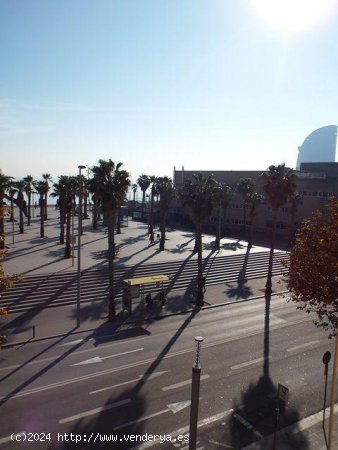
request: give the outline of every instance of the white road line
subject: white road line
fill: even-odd
[[[204,419],[198,422],[198,429],[202,427],[206,426],[214,422],[225,418],[225,417],[233,412],[233,409],[230,409],[230,410],[222,412]],[[180,435],[184,435],[189,433],[189,425],[186,426],[176,430],[169,433],[172,438],[177,436]],[[140,445],[136,447],[134,447],[130,450],[143,450],[154,446],[158,444],[158,442],[154,441],[150,441],[148,442]]]
[[[18,436],[22,435],[26,432],[23,431],[21,432],[13,434],[15,435],[11,435],[0,439],[0,444],[1,444],[13,441],[12,436],[14,436],[13,437],[15,441],[15,437]]]
[[[167,405],[167,409],[151,414],[142,417],[136,420],[125,423],[113,428],[114,431],[127,427],[127,426],[135,424],[156,416],[163,414],[170,411],[175,414],[189,406],[190,406],[191,402],[190,400],[186,400],[188,401],[183,401]]]
[[[106,411],[120,406],[131,402],[131,399],[127,399],[123,400],[101,407],[90,410],[65,418],[59,420],[59,424],[63,424],[66,423],[86,417]]]
[[[235,370],[248,366],[262,362],[265,358],[263,357],[248,361],[232,366],[231,365],[231,370]],[[267,359],[271,359],[270,355]]]
[[[162,391],[166,391],[174,389],[187,385],[191,384],[192,380],[190,379],[178,383],[163,387],[162,390]],[[206,374],[200,377],[200,380],[202,380],[210,378],[210,375]]]
[[[114,431],[124,428],[130,425],[139,423],[150,418],[152,418],[165,413],[169,411],[169,409],[164,409],[166,410],[162,410],[156,413],[150,414],[141,418],[137,420],[131,421],[121,425],[113,428]]]
[[[108,390],[118,387],[126,385],[131,383],[143,381],[147,381],[155,378],[169,371],[163,371],[161,372],[157,372],[150,374],[146,374],[139,376],[139,378],[127,381],[117,384],[109,386],[96,390],[89,392],[89,394],[93,394],[102,392]]]
[[[308,347],[315,345],[321,342],[319,340],[316,340],[303,344],[293,347],[287,349],[287,352],[291,352],[295,351]]]
[[[88,364],[99,363],[106,359],[112,358],[125,355],[132,353],[137,352],[144,350],[144,348],[140,348],[136,349],[128,351],[102,357],[97,356],[77,363],[71,364],[71,366],[87,365]]]

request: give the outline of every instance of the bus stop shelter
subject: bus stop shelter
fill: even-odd
[[[132,311],[132,299],[137,298],[144,300],[145,290],[145,286],[151,286],[155,285],[158,289],[159,287],[161,295],[163,295],[163,283],[169,280],[169,276],[160,274],[161,275],[152,275],[144,277],[139,277],[127,279],[123,280],[123,310],[127,310],[130,315]]]

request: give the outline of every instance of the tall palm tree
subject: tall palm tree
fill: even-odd
[[[255,187],[255,181],[251,178],[240,178],[237,184],[237,192],[241,195],[243,202],[243,231],[244,239],[246,239],[246,230],[247,204],[247,199],[248,195],[254,191]]]
[[[19,209],[19,230],[20,234],[24,234],[24,197],[23,193],[25,188],[25,182],[24,180],[20,180],[15,182],[15,186],[17,190],[17,198],[15,203],[16,203]]]
[[[17,192],[17,190],[14,186],[10,188],[8,192],[10,201],[10,216],[8,220],[8,222],[14,222],[14,206],[15,202],[14,200],[14,196]]]
[[[227,185],[223,183],[216,183],[215,190],[215,202],[217,210],[217,229],[215,241],[215,245],[216,249],[220,250],[220,243],[222,236],[222,221],[229,203],[232,196],[232,189]]]
[[[92,177],[89,181],[90,190],[97,198],[101,203],[106,219],[108,235],[108,258],[109,280],[109,309],[108,320],[113,320],[116,314],[115,304],[114,281],[114,266],[113,262],[115,250],[114,235],[114,231],[118,206],[125,200],[130,184],[129,173],[121,168],[123,163],[116,163],[111,160],[102,160],[100,159],[97,166],[92,167]]]
[[[24,190],[26,194],[28,202],[27,215],[27,225],[30,226],[31,222],[31,202],[33,187],[33,178],[31,175],[27,175],[24,179],[25,185]]]
[[[166,230],[166,219],[169,208],[173,200],[176,196],[176,191],[172,181],[169,177],[158,177],[156,183],[156,190],[158,193],[160,199],[159,201],[160,223],[160,248],[159,246],[160,251],[165,250]]]
[[[65,237],[64,229],[66,221],[66,193],[64,181],[64,176],[62,175],[60,176],[59,177],[59,181],[54,183],[53,186],[53,191],[50,195],[52,196],[50,197],[58,198],[59,203],[60,223],[60,231],[59,242],[61,245],[64,244],[64,235]]]
[[[154,202],[155,196],[159,195],[158,194],[157,189],[157,177],[155,176],[150,176],[151,187],[150,202],[150,206],[149,227],[149,233],[152,237],[152,241],[154,238]]]
[[[270,254],[268,274],[266,285],[266,291],[271,293],[272,281],[272,272],[273,256],[276,234],[276,229],[278,213],[281,207],[288,202],[290,198],[294,193],[296,189],[296,176],[294,170],[285,166],[285,163],[276,166],[274,165],[269,166],[268,172],[264,172],[261,176],[263,181],[263,191],[267,202],[270,206],[272,210],[272,226],[270,248]]]
[[[252,233],[254,220],[256,216],[257,212],[257,208],[264,200],[264,196],[255,191],[253,191],[247,195],[246,201],[247,207],[249,211],[249,227],[248,246],[249,250],[252,246]]]
[[[60,222],[60,244],[65,244],[65,251],[64,258],[71,258],[71,229],[72,215],[75,195],[77,194],[79,185],[79,181],[78,177],[74,176],[68,176],[60,175],[58,183],[54,183],[54,191],[51,196],[59,198]],[[66,225],[66,234],[64,229]]]
[[[136,194],[138,186],[138,185],[134,183],[134,184],[131,185],[131,186],[133,193],[133,204],[135,204],[136,200]]]
[[[48,182],[44,181],[35,181],[34,180],[33,185],[35,189],[39,195],[40,215],[40,237],[43,238],[44,236],[44,231],[45,203],[45,197],[48,192],[49,188]]]
[[[150,178],[148,175],[142,174],[142,176],[141,174],[137,180],[137,183],[140,188],[142,192],[142,205],[141,216],[143,220],[144,209],[145,205],[145,198],[146,192],[149,187],[151,183]]]
[[[49,183],[49,181],[52,181],[52,178],[50,174],[48,173],[42,174],[42,176],[43,179],[46,183],[47,189],[44,195],[45,208],[44,209],[44,220],[48,220],[48,199],[48,192],[50,188]]]
[[[4,249],[5,247],[4,221],[4,199],[7,198],[7,193],[9,190],[13,185],[13,177],[7,176],[6,175],[2,173],[1,168],[0,171],[0,249]]]
[[[193,180],[187,181],[180,192],[180,197],[182,204],[188,211],[195,225],[196,243],[196,247],[198,255],[198,274],[197,278],[198,284],[198,288],[196,301],[196,305],[199,307],[203,306],[203,300],[204,296],[203,289],[203,278],[202,255],[202,229],[203,223],[209,219],[215,204],[215,194],[216,182],[212,176],[204,177],[201,173],[193,175]]]

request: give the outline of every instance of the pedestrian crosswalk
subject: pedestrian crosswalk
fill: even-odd
[[[67,272],[26,276],[22,283],[17,283],[9,290],[1,295],[1,305],[13,313],[59,306],[75,305],[77,296],[77,272]],[[210,285],[233,282],[245,282],[245,280],[267,276],[269,257],[269,251],[248,254],[210,257],[203,259],[203,273],[206,280],[206,285]],[[132,266],[116,266],[114,273],[115,285],[115,294],[118,300],[122,297],[122,291],[123,279],[159,274],[169,275],[169,281],[163,284],[166,292],[188,288],[192,283],[196,283],[197,269],[197,259],[176,261],[168,261],[157,263]],[[108,294],[108,271],[105,267],[100,270],[84,270],[81,275],[81,304],[93,303],[97,306],[106,302]],[[288,259],[288,253],[276,251],[274,257],[272,275],[281,275],[285,270],[283,263]],[[154,286],[154,290],[159,289]]]

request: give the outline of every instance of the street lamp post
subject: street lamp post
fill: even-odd
[[[189,441],[189,450],[196,450],[197,434],[198,411],[199,405],[200,378],[201,373],[200,356],[200,349],[203,339],[201,336],[196,336],[195,339],[197,346],[194,364],[192,368],[192,377],[191,400],[190,420]]]
[[[79,327],[81,322],[80,317],[80,313],[81,291],[81,241],[82,219],[82,191],[81,170],[87,166],[81,165],[78,166],[79,172],[79,197],[78,220],[78,253],[77,276],[77,327]]]

